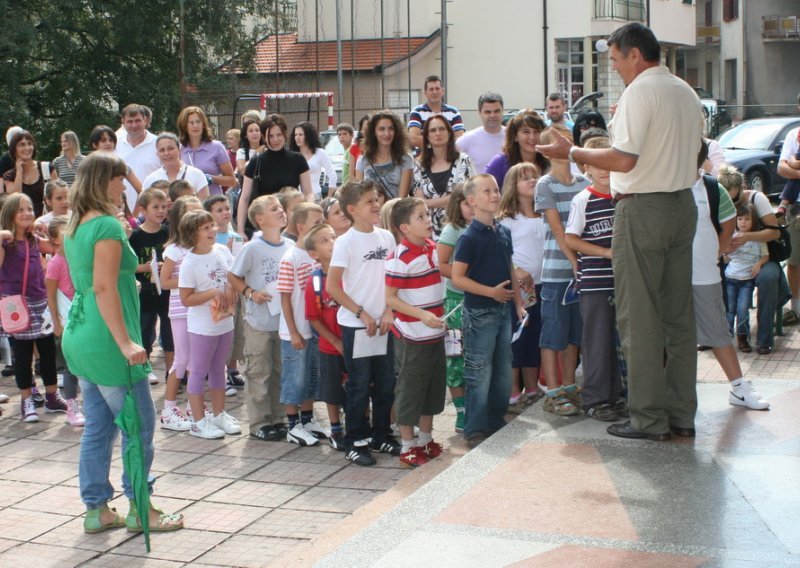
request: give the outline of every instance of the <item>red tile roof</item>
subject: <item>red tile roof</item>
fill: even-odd
[[[277,35],[277,52],[280,56],[276,58],[276,36],[269,36],[259,42],[256,46],[255,62],[256,72],[262,74],[275,72],[277,61],[280,73],[296,73],[337,70],[337,49],[335,41],[313,42],[297,42],[297,33]],[[355,70],[373,70],[381,65],[381,45],[383,45],[383,65],[390,65],[411,56],[421,47],[439,35],[437,30],[431,36],[406,38],[375,39],[351,40],[342,40],[342,69],[351,71],[351,42],[354,46]],[[317,67],[317,48],[319,52],[319,67]],[[237,72],[242,72],[241,68],[237,68]],[[227,70],[227,64],[222,69]]]

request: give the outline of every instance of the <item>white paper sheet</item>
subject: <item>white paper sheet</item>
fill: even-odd
[[[265,292],[270,295],[272,299],[268,302],[268,306],[269,313],[273,316],[279,315],[281,311],[281,295],[277,289],[277,280],[266,285]]]
[[[162,289],[160,279],[160,271],[156,254],[154,249],[152,259],[150,263],[151,273],[151,280],[155,285],[159,296],[162,292]]]
[[[355,331],[354,339],[353,354],[353,359],[366,357],[386,355],[388,346],[388,332],[382,335],[378,332],[372,337],[368,336],[365,329],[359,329]]]

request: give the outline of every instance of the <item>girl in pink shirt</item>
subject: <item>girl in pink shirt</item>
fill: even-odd
[[[45,281],[47,293],[47,302],[52,318],[54,328],[53,332],[56,338],[60,338],[67,323],[67,316],[75,291],[69,272],[69,268],[62,248],[63,236],[68,220],[67,215],[59,215],[51,217],[47,228],[50,241],[55,248],[55,252],[48,262],[45,271]],[[65,363],[63,378],[63,392],[67,406],[67,421],[72,427],[84,427],[85,419],[77,399],[78,379],[70,372]],[[57,339],[57,348],[60,352],[60,341]]]

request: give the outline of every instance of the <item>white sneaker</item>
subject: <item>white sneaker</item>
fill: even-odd
[[[312,418],[311,421],[303,425],[304,429],[311,434],[316,438],[329,439],[331,434],[330,430],[322,426],[316,419],[317,418]]]
[[[213,417],[213,424],[218,428],[222,430],[226,435],[237,434],[241,434],[241,429],[239,425],[239,421],[224,411],[223,411],[218,415]]]
[[[318,443],[318,439],[305,429],[299,421],[287,434],[287,441],[290,442],[295,443],[301,446],[310,446]]]
[[[225,432],[216,426],[213,421],[213,418],[206,417],[201,420],[192,424],[191,428],[189,431],[190,435],[206,439],[217,439],[225,437]]]
[[[0,403],[6,403],[10,400],[8,396],[2,393],[0,393]]]
[[[190,430],[193,422],[185,416],[177,406],[165,407],[161,410],[160,423],[162,429],[184,432]]]
[[[750,380],[743,380],[738,387],[732,387],[729,396],[729,403],[733,405],[742,406],[756,410],[768,410],[771,404],[761,396],[759,392],[755,390]]]
[[[227,386],[225,391],[225,395],[229,397],[231,396],[235,396],[238,392],[236,388],[229,386]]]
[[[149,373],[148,378],[149,384],[153,385],[158,383],[159,379],[153,372]]]

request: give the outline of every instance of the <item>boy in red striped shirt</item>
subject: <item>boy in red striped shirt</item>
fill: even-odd
[[[391,223],[403,236],[402,241],[386,261],[386,303],[394,312],[395,358],[398,370],[398,377],[395,396],[397,419],[400,428],[402,447],[399,459],[404,466],[415,468],[440,455],[443,447],[432,440],[433,415],[441,413],[444,409],[446,368],[445,361],[443,310],[443,284],[439,269],[435,243],[431,240],[432,224],[426,204],[420,198],[409,197],[399,200],[392,208]],[[415,424],[420,428],[419,436],[415,446],[413,431]]]

